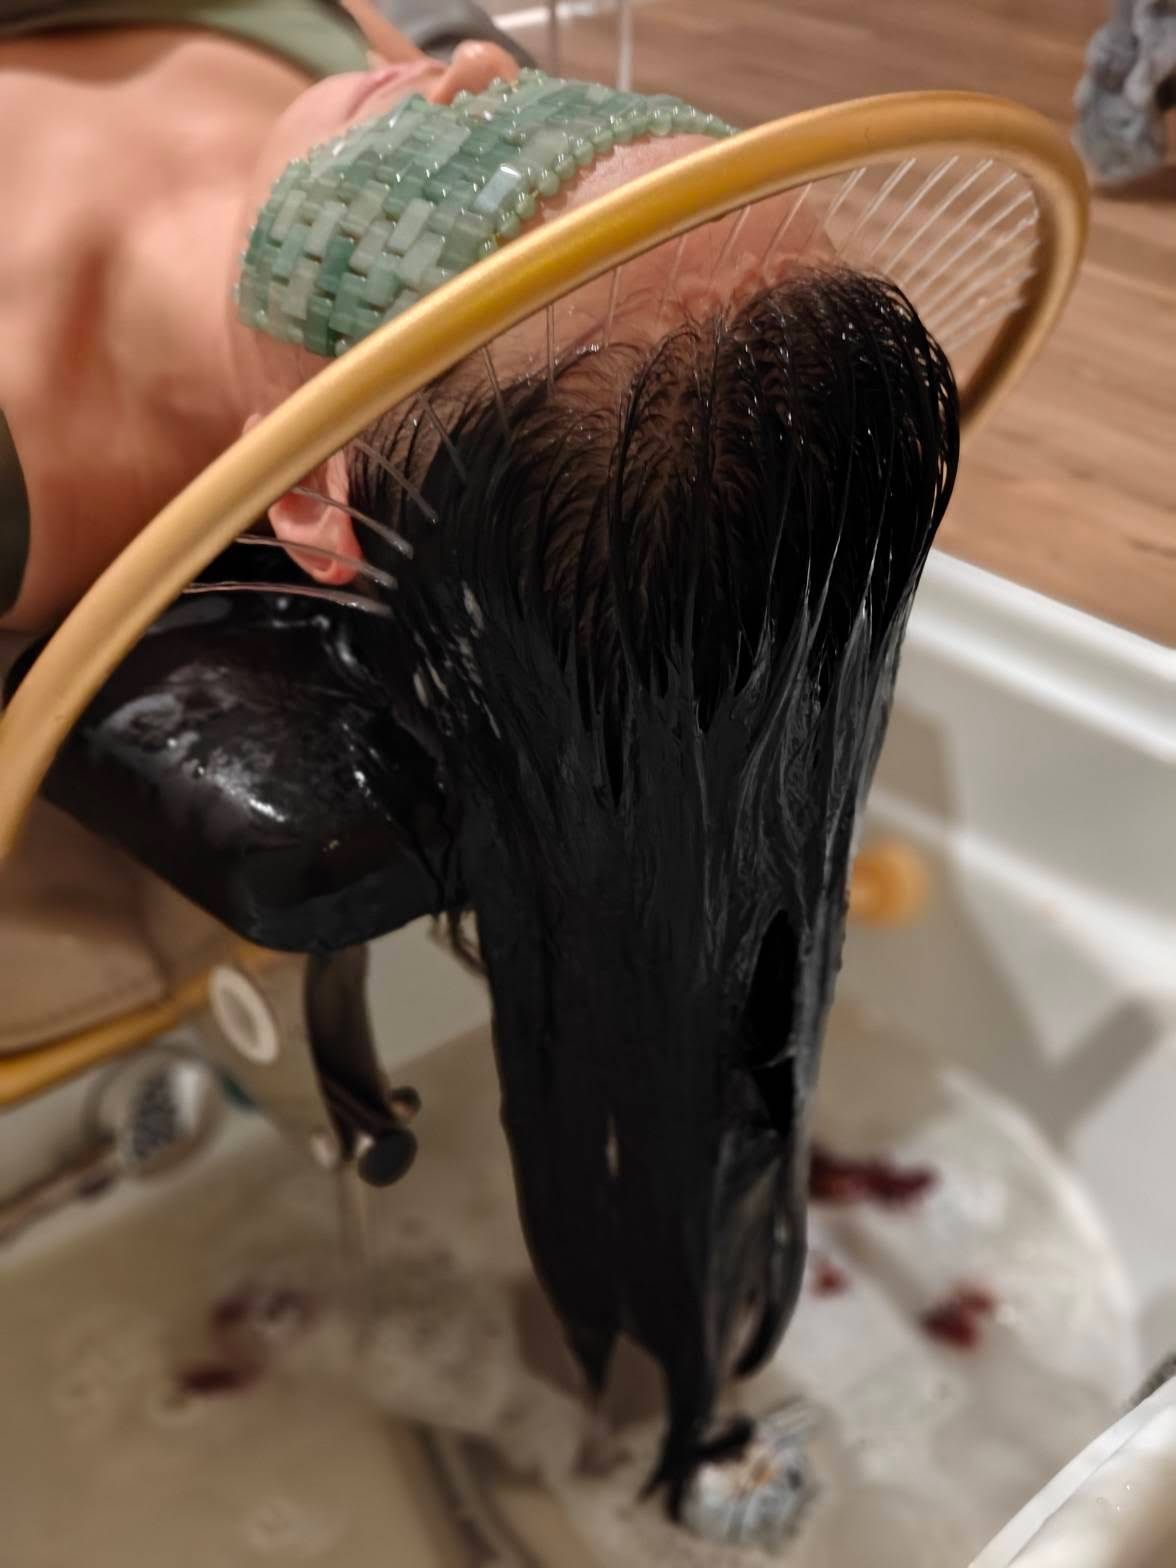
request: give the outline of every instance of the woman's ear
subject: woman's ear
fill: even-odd
[[[349,583],[356,575],[353,563],[363,559],[352,522],[345,508],[350,497],[345,454],[336,453],[305,478],[301,486],[307,493],[291,490],[270,506],[268,515],[275,535],[289,547],[289,554],[299,567],[320,583],[334,586]],[[243,433],[247,433],[260,419],[253,414],[246,422]]]
[[[472,40],[459,44],[443,74],[424,90],[424,96],[433,103],[450,104],[458,92],[465,91],[476,94],[485,90],[494,79],[501,78],[506,81],[516,81],[520,71],[519,63],[501,46],[488,41]]]

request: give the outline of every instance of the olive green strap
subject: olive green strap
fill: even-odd
[[[27,490],[12,435],[4,415],[0,411],[0,615],[6,613],[17,600],[23,581],[29,549],[30,522]]]
[[[0,0],[0,39],[78,28],[108,28],[129,26],[190,27],[222,33],[287,59],[314,78],[368,68],[367,47],[362,33],[342,7],[327,0]]]

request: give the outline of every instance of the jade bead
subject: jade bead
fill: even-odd
[[[373,264],[381,254],[392,232],[392,225],[384,220],[372,223],[354,249],[348,263],[350,270],[366,275]]]
[[[445,242],[442,236],[424,233],[399,261],[399,273],[404,282],[413,288],[419,288],[424,272],[438,263]]]
[[[329,329],[329,320],[332,308],[332,301],[323,295],[312,296],[308,306],[306,319],[303,325],[303,345],[308,351],[325,356],[331,352],[331,335]]]
[[[388,248],[395,253],[405,255],[417,241],[425,230],[432,209],[430,204],[422,198],[414,198],[408,205],[388,240]]]
[[[298,217],[304,198],[304,191],[299,187],[286,195],[272,223],[270,230],[271,237],[278,242],[284,241],[290,229]]]
[[[355,243],[349,236],[338,234],[330,240],[325,250],[319,273],[318,288],[330,293],[346,274]]]
[[[383,309],[389,306],[401,285],[398,262],[396,258],[386,255],[379,258],[372,266],[367,277],[367,283],[362,296],[365,304]]]
[[[300,322],[305,320],[310,300],[315,290],[319,268],[317,262],[310,258],[304,257],[297,262],[289,285],[286,290],[283,304],[286,315]]]
[[[322,205],[311,223],[304,249],[308,255],[323,258],[326,246],[335,233],[346,211],[345,205],[337,201],[331,201]]]

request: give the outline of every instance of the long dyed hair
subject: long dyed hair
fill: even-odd
[[[807,272],[716,318],[688,322],[652,346],[616,345],[569,354],[553,373],[474,393],[460,375],[432,390],[446,438],[418,417],[388,416],[372,437],[385,462],[351,455],[352,502],[411,541],[414,561],[381,561],[400,576],[394,619],[367,638],[398,715],[432,753],[455,812],[461,866],[492,994],[503,1113],[531,1255],[592,1388],[602,1387],[618,1334],[632,1335],[664,1369],[668,1423],[657,1482],[676,1511],[693,1467],[723,1439],[712,1427],[715,1398],[728,1375],[760,1366],[789,1321],[803,1267],[807,1114],[842,941],[853,829],[883,738],[910,601],[953,484],[958,452],[957,397],[948,362],[897,288],[860,274]]]

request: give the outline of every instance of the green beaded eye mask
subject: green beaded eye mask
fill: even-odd
[[[323,356],[335,356],[516,234],[540,203],[613,146],[650,135],[705,134],[720,138],[735,134],[732,126],[669,95],[641,95],[524,70],[517,84],[495,82],[482,94],[460,93],[450,106],[431,104],[419,95],[289,165],[275,184],[248,240],[236,296],[244,324]]]

